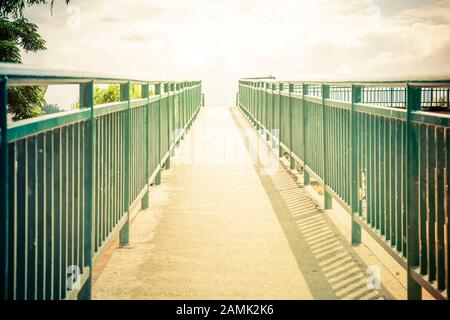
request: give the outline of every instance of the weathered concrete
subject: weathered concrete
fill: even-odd
[[[261,138],[246,139],[247,130],[252,131],[236,109],[206,108],[202,112],[172,163],[171,169],[163,174],[163,185],[154,188],[150,194],[151,208],[138,214],[131,228],[131,247],[115,250],[94,286],[94,298],[99,299],[376,299],[393,297],[384,287],[379,290],[368,290],[367,285],[367,266],[327,215],[317,209],[303,188],[299,188],[293,176],[281,165],[274,155],[266,153],[268,149]],[[248,150],[254,150],[256,145],[262,162],[253,162]]]

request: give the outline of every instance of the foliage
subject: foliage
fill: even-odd
[[[22,17],[25,6],[29,6],[41,4],[45,4],[50,3],[51,9],[52,11],[54,3],[54,0],[48,1],[50,0],[1,0],[0,5],[0,16],[6,17],[10,16],[14,18]],[[65,0],[65,3],[68,4],[71,0]]]
[[[45,4],[50,3],[52,9],[54,0],[0,0],[0,62],[18,63],[22,63],[20,52],[22,48],[26,52],[33,52],[45,50],[45,40],[39,35],[37,25],[30,22],[23,15],[25,7],[40,4]],[[37,86],[19,87],[10,88],[8,96],[8,102],[9,111],[13,116],[14,121],[42,115],[42,108],[45,104],[44,95],[41,89]],[[71,0],[66,0],[67,5]]]
[[[120,90],[118,85],[115,85],[111,84],[106,87],[107,88],[95,87],[94,92],[94,103],[95,105],[108,103],[115,102],[120,100]]]
[[[8,101],[10,111],[13,115],[12,119],[15,121],[35,117],[40,116],[44,114],[42,110],[43,106],[45,106],[45,101],[43,93],[39,87],[34,86],[32,87],[13,87],[9,88]]]
[[[96,87],[94,90],[94,105],[116,102],[120,101],[120,89],[119,85],[110,84],[106,88]],[[130,89],[130,95],[131,99],[138,99],[142,97],[141,90],[141,86],[136,85],[132,85]]]
[[[140,99],[142,96],[142,87],[138,85],[131,85],[130,91],[130,95],[131,99]]]

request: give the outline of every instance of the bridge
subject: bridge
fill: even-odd
[[[67,299],[417,299],[425,298],[448,299],[449,273],[449,200],[450,128],[449,79],[416,79],[388,81],[279,81],[272,78],[241,79],[238,84],[237,107],[227,108],[204,107],[201,81],[153,81],[56,71],[0,63],[0,128],[1,298],[22,300]],[[79,85],[80,109],[7,124],[8,89],[13,86],[60,85]],[[111,83],[120,85],[120,101],[102,105],[94,105],[94,85]],[[130,99],[131,85],[141,86],[141,98]]]

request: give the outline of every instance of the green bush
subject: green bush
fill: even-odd
[[[116,102],[120,101],[120,85],[110,84],[106,88],[96,87],[94,90],[94,105]],[[138,99],[142,97],[141,86],[137,85],[132,85],[130,89],[130,93],[131,99]]]

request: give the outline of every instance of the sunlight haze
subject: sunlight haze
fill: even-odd
[[[72,0],[70,6],[65,6],[61,0],[56,2],[52,16],[48,5],[25,9],[26,16],[38,25],[41,34],[47,42],[47,51],[24,55],[24,63],[64,69],[116,74],[152,80],[177,79],[202,79],[208,106],[229,106],[234,104],[238,78],[273,74],[279,79],[295,79],[400,77],[404,75],[420,75],[450,72],[450,0],[402,0],[398,1],[378,0],[317,0],[311,1],[289,0],[272,1],[260,0],[199,0],[193,1],[171,0],[164,1],[142,0]]]

